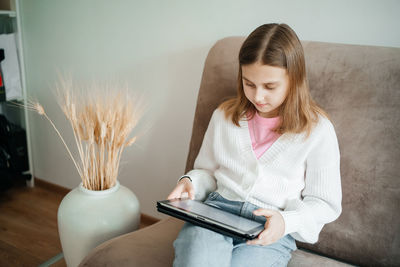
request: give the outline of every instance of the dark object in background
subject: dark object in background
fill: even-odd
[[[0,191],[7,189],[12,186],[13,182],[12,175],[8,169],[9,169],[10,165],[10,156],[6,150],[0,145]]]
[[[2,71],[1,64],[0,65],[0,102],[5,101],[6,101],[6,93],[4,83],[3,75]],[[5,56],[4,51],[4,49],[0,49],[0,62],[4,60]]]
[[[18,126],[9,122],[5,116],[0,114],[0,145],[4,147],[10,156],[10,169],[17,172],[23,172],[29,170],[27,150],[26,134],[25,130]]]
[[[0,114],[0,190],[7,189],[13,184],[14,180],[24,177],[23,172],[29,170],[29,166],[27,150],[26,134],[25,130],[18,126],[9,122],[5,116]],[[26,179],[31,176],[25,175]]]

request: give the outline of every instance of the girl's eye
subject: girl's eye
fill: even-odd
[[[252,84],[246,83],[246,86],[248,86],[252,88],[256,87]]]

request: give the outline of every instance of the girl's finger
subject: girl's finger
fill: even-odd
[[[174,199],[178,197],[178,194],[176,192],[172,192],[168,197],[168,199]]]
[[[264,240],[256,239],[249,241],[246,242],[247,245],[264,245],[265,241],[264,243]]]
[[[269,239],[270,231],[267,229],[263,231],[259,234],[258,239],[265,240],[265,239]]]
[[[175,198],[173,193],[172,192],[169,196],[168,194],[167,200],[174,199]]]
[[[250,245],[254,245],[259,244],[260,240],[260,238],[262,234],[265,230],[263,230],[258,236],[258,237],[252,240],[247,241],[246,244]]]
[[[179,192],[180,190],[176,188],[176,189],[171,192],[167,199],[172,199],[179,198],[179,197],[181,193]]]
[[[194,200],[195,196],[195,194],[194,190],[190,190],[189,193],[189,198],[193,200]]]
[[[258,209],[254,211],[253,210],[253,214],[258,215],[256,216],[261,216],[270,217],[274,215],[275,213],[275,211],[274,210],[264,209],[260,208],[262,209]]]
[[[258,239],[259,238],[252,240],[246,242],[247,245],[263,245],[263,246],[271,244],[270,240],[266,238]]]

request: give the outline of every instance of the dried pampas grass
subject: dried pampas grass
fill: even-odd
[[[74,137],[80,160],[77,161],[73,156],[59,131],[45,112],[44,108],[38,102],[28,102],[27,108],[35,111],[49,120],[51,124],[61,139],[69,154],[82,180],[84,187],[90,190],[105,190],[114,186],[116,182],[122,153],[126,147],[130,146],[135,143],[137,136],[130,137],[129,135],[136,126],[144,113],[145,107],[142,96],[136,96],[131,93],[127,86],[113,86],[110,84],[105,84],[99,85],[94,83],[85,90],[74,85],[71,80],[60,79],[57,89],[58,99],[59,105],[72,126]]]

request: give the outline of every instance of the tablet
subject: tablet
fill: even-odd
[[[264,230],[264,224],[240,216],[223,210],[196,200],[192,200],[188,198],[177,198],[177,199],[157,201],[157,209],[158,211],[208,229],[222,234],[237,238],[249,240],[255,239],[262,230]]]

